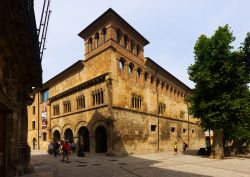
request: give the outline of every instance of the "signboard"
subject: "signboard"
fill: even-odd
[[[42,128],[47,128],[47,106],[46,108],[47,105],[45,101],[42,105],[42,111],[41,115],[42,119]]]

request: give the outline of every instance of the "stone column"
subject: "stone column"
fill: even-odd
[[[21,175],[29,173],[32,171],[32,167],[30,163],[30,147],[27,142],[28,121],[27,109],[26,100],[26,95],[23,91],[22,93],[21,91],[18,106],[19,106],[18,115],[19,113],[18,119],[19,117],[19,134],[18,153],[18,171],[19,175]]]
[[[112,127],[114,126],[113,123],[114,119],[112,107],[113,102],[112,98],[113,100],[112,84],[112,80],[109,75],[105,77],[106,81],[107,88],[108,100],[108,109],[107,124],[108,128],[107,133],[107,155],[113,155],[114,148],[114,144],[113,137],[114,139],[113,132],[114,128]]]

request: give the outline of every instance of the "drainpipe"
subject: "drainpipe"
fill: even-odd
[[[39,135],[40,131],[39,133],[40,125],[40,99],[39,101],[40,97],[40,91],[38,91],[38,107],[37,105],[38,109],[38,141],[37,139],[38,145],[38,150],[40,150],[40,139]]]
[[[189,119],[189,111],[188,114],[188,147],[189,149],[190,141],[190,133],[189,122],[190,124]],[[187,95],[187,90],[186,92],[186,97]],[[187,106],[188,108],[188,104],[187,102]]]
[[[159,149],[160,145],[160,141],[159,132],[160,132],[159,129],[159,118],[160,120],[159,113],[159,96],[158,89],[157,76],[159,68],[158,66],[155,72],[156,78],[156,90],[157,102],[156,106],[157,104],[157,125],[158,129],[156,130],[158,130],[157,135],[157,151],[159,151],[160,147]]]
[[[189,135],[190,137],[189,132],[190,132],[189,129],[189,112],[188,115],[188,146],[189,148],[190,139]]]

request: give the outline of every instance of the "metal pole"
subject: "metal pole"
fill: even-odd
[[[44,9],[46,2],[46,0],[44,0],[42,12],[39,26],[38,33],[38,37],[39,37],[41,29],[43,16],[44,14]]]
[[[48,26],[50,15],[52,11],[50,9],[49,12],[46,25],[45,34],[44,38],[41,40],[43,40],[43,44],[41,52],[41,56],[40,58],[42,61],[43,56],[43,52],[45,48],[45,44],[46,40],[45,42],[46,39]]]
[[[188,115],[188,148],[190,143],[189,140],[190,142],[189,133],[189,112]]]
[[[44,39],[43,41],[44,37],[44,32],[46,23],[48,16],[49,13],[47,12],[49,11],[48,8],[49,10],[50,0],[48,0],[48,3],[46,9],[46,13],[45,11],[46,15],[45,13],[45,19],[43,24],[41,25],[44,25],[41,36],[40,43],[39,48],[40,46],[40,53],[43,45]]]

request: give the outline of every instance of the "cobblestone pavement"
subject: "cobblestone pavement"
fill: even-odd
[[[86,157],[78,157],[73,154],[70,157],[70,163],[62,163],[61,160],[62,156],[54,157],[41,152],[32,152],[31,160],[34,167],[34,173],[23,177],[203,177],[213,176],[222,177],[250,177],[250,158],[228,158],[221,160],[210,159],[206,157],[191,155],[184,155],[180,154],[176,155],[170,152],[165,152],[119,157],[109,157],[102,154],[94,154],[86,153]]]

